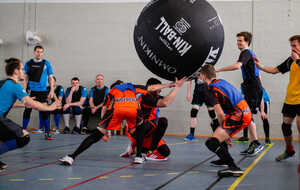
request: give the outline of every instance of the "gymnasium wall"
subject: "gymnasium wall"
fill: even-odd
[[[33,47],[26,45],[25,34],[26,30],[37,31],[42,38],[42,44],[45,48],[45,56],[52,64],[58,83],[66,87],[70,86],[70,79],[74,76],[80,76],[81,84],[89,88],[94,85],[94,78],[99,72],[105,76],[105,82],[107,86],[119,79],[138,84],[144,84],[149,77],[153,76],[143,65],[139,60],[134,48],[133,39],[133,29],[137,18],[141,10],[147,2],[139,0],[131,0],[131,2],[119,0],[104,1],[96,0],[85,3],[66,1],[68,3],[58,3],[59,1],[32,1],[16,1],[0,0],[0,38],[4,40],[4,44],[0,46],[0,78],[5,78],[4,65],[4,59],[12,56],[20,58],[25,61],[32,57]],[[300,26],[296,19],[300,17],[299,9],[300,5],[300,0],[257,0],[253,1],[249,0],[239,1],[216,0],[210,2],[217,10],[223,22],[225,31],[225,46],[217,67],[228,65],[237,62],[239,51],[236,46],[236,33],[246,30],[252,32],[254,36],[252,48],[264,65],[276,65],[282,62],[290,53],[288,38],[292,35],[299,34]],[[288,74],[271,75],[262,73],[263,84],[271,97],[271,112],[269,117],[271,125],[271,137],[281,137],[281,108],[285,96],[286,88],[289,78]],[[188,133],[190,105],[186,100],[186,84],[179,93],[175,101],[167,108],[161,109],[161,115],[166,116],[169,120],[168,134],[184,134]],[[196,130],[196,134],[205,135],[210,134],[209,120],[206,108],[202,107],[199,113],[199,123]],[[239,88],[241,81],[241,71],[235,71],[218,74],[218,76],[229,81]],[[23,109],[14,109],[8,116],[21,124]],[[262,123],[257,115],[255,119],[260,137],[263,136]],[[37,127],[38,123],[37,115],[34,110],[30,126]],[[166,89],[162,94],[166,94],[170,90]],[[60,126],[63,127],[63,121]]]

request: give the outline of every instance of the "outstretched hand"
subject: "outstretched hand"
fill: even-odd
[[[186,77],[184,77],[179,80],[178,80],[176,76],[174,84],[176,85],[174,86],[180,88],[184,83],[185,82],[186,82],[188,78]]]

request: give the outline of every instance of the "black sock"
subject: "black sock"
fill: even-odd
[[[218,119],[213,119],[211,125],[212,131],[214,132],[217,128],[219,125]]]
[[[220,147],[216,152],[216,153],[220,159],[226,162],[229,167],[237,167],[236,164],[235,164],[233,159],[228,151],[228,149],[224,147],[221,144]]]
[[[247,127],[243,129],[243,137],[249,138],[248,137],[248,127]]]
[[[194,137],[195,128],[192,128],[191,126],[190,131],[190,135],[191,133]]]
[[[263,126],[266,139],[267,138],[269,138],[269,124],[268,119],[264,119],[263,122]]]
[[[80,154],[86,150],[93,144],[101,140],[101,139],[104,135],[98,130],[95,130],[93,133],[86,138],[84,140],[80,145],[75,151],[73,154],[69,155],[71,157],[74,159]]]
[[[142,122],[142,124],[136,127],[136,144],[137,150],[136,157],[142,157],[142,153],[143,147],[142,148],[145,132],[145,128],[143,124]]]
[[[257,140],[253,140],[253,143],[257,144],[255,145],[260,145],[260,142]]]

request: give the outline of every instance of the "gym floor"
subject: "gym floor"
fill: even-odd
[[[182,137],[164,137],[167,142],[171,150],[171,154],[168,160],[160,162],[148,161],[144,164],[138,165],[132,165],[132,158],[120,158],[119,154],[125,150],[129,141],[126,136],[112,136],[111,141],[106,144],[102,141],[94,145],[76,159],[72,166],[67,166],[59,165],[58,158],[72,152],[86,136],[80,135],[56,135],[54,141],[45,141],[42,134],[31,134],[31,143],[24,148],[16,151],[9,152],[1,156],[0,160],[8,164],[8,168],[4,172],[0,173],[0,190],[32,189],[45,190],[49,189],[53,190],[60,189],[67,190],[72,189],[76,190],[81,189],[103,189],[107,190],[126,189],[137,189],[142,190],[151,189],[168,189],[172,190],[205,189],[222,190],[227,189],[231,190],[235,189],[240,190],[259,190],[263,189],[282,190],[294,190],[299,189],[299,177],[297,173],[298,155],[285,161],[277,162],[273,159],[284,150],[284,143],[281,141],[273,141],[271,145],[267,146],[258,156],[252,157],[247,157],[239,155],[240,151],[248,147],[248,143],[234,143],[230,151],[238,165],[245,170],[244,175],[238,178],[234,177],[222,178],[217,177],[217,170],[222,168],[210,166],[209,162],[217,158],[204,146],[205,138],[199,138],[192,142],[184,142]],[[296,150],[298,150],[298,143],[294,143]]]

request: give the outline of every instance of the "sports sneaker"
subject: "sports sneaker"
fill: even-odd
[[[49,134],[45,134],[45,140],[53,140],[52,136]]]
[[[250,148],[248,151],[248,155],[246,156],[255,156],[256,155],[263,150],[264,146],[261,144],[252,143],[255,144],[251,147]]]
[[[81,134],[81,132],[80,128],[79,128],[75,126],[72,131],[72,134]]]
[[[73,158],[67,155],[65,156],[64,157],[59,159],[59,160],[63,165],[70,166],[73,164],[74,160]]]
[[[254,142],[251,142],[247,148],[248,149],[244,149],[246,150],[240,152],[241,155],[248,155],[248,152],[252,152],[253,149],[254,151],[255,146]]]
[[[82,127],[81,133],[82,135],[86,135],[88,132],[88,131],[87,127]]]
[[[227,167],[228,166],[223,160],[219,159],[220,160],[211,161],[210,164],[211,166],[222,167]]]
[[[291,157],[295,154],[295,153],[294,149],[293,151],[289,153],[287,152],[286,151],[274,159],[277,161],[281,161],[287,159]]]
[[[35,134],[42,133],[43,133],[42,129],[39,128],[34,130],[33,129],[32,133],[37,133]]]
[[[190,134],[188,135],[183,139],[186,141],[190,141],[195,140],[195,139],[194,135]]]
[[[52,134],[59,134],[59,130],[56,128],[54,128],[51,130]]]
[[[70,131],[69,127],[65,127],[63,131],[63,134],[67,134],[71,132]]]
[[[239,139],[235,140],[233,141],[235,142],[246,143],[250,140],[249,139],[248,137],[240,137]]]
[[[267,139],[266,137],[265,142],[266,145],[270,145],[271,143],[270,139],[268,137]]]
[[[133,163],[136,164],[143,164],[145,162],[145,158],[143,157],[135,157]]]
[[[238,167],[228,167],[228,168],[218,171],[218,176],[221,177],[237,177],[242,176],[244,172]]]
[[[148,152],[146,156],[146,160],[159,161],[164,161],[168,159],[167,157],[163,156],[156,150],[152,151],[154,152],[150,151]]]
[[[7,164],[4,163],[0,161],[0,171],[2,168],[2,170],[6,168],[7,168]]]
[[[125,152],[121,153],[120,156],[121,157],[126,158],[130,157],[135,154],[133,149],[131,145],[131,143],[129,144],[128,145]]]

